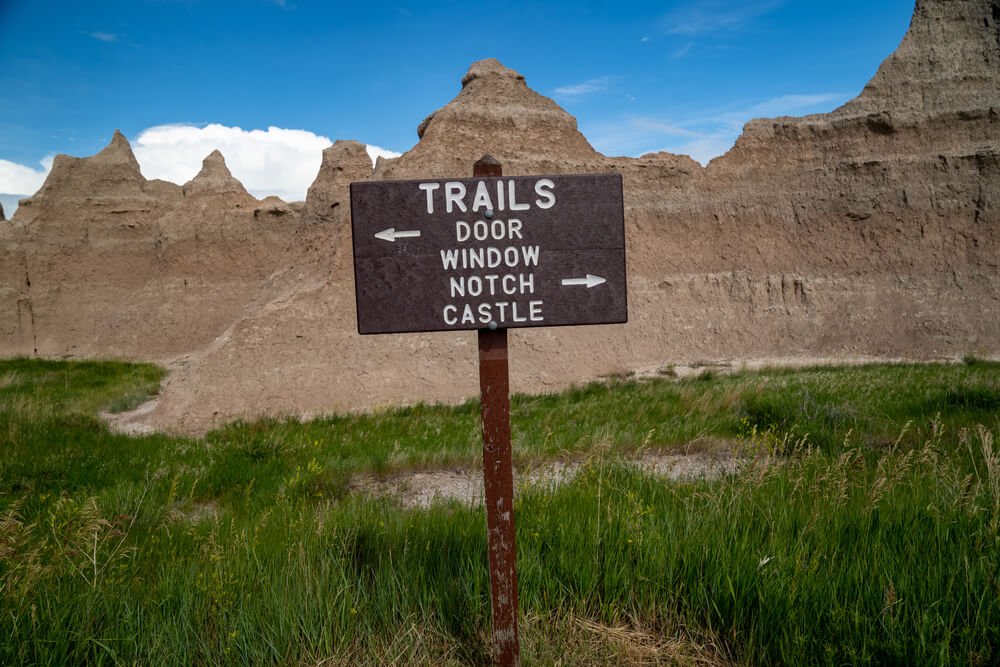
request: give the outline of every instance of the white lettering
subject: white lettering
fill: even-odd
[[[466,305],[463,310],[462,324],[475,324],[475,318],[472,309],[470,305]]]
[[[418,184],[418,188],[425,191],[426,195],[426,206],[428,214],[433,214],[433,192],[440,187],[440,183],[422,183]]]
[[[467,211],[465,204],[463,200],[466,194],[466,189],[463,183],[457,182],[445,182],[445,207],[447,213],[452,213],[454,204],[462,213]]]
[[[459,256],[459,249],[453,249],[451,250],[440,250],[443,267],[445,270],[452,269],[452,270],[457,268]]]
[[[508,246],[501,249],[496,247],[460,248],[439,250],[444,270],[487,268],[496,268],[502,265],[512,269],[522,265],[527,267],[539,265],[539,246]],[[465,228],[461,228],[459,239],[465,241]],[[473,237],[475,232],[473,227]]]
[[[473,201],[472,208],[473,211],[477,211],[481,208],[489,209],[493,208],[492,202],[489,196],[488,190],[485,182],[481,181],[477,185],[476,193]]]
[[[542,316],[541,309],[543,302],[542,300],[533,300],[529,302],[529,317],[531,321],[536,322],[544,321]]]
[[[485,181],[477,181],[470,211],[488,210],[503,211],[507,209],[520,211],[530,209],[530,203],[517,201],[516,181],[507,179],[505,189],[503,180],[497,180],[496,185],[495,201],[491,196],[490,189]],[[443,193],[446,213],[451,213],[456,210],[463,212],[470,210],[465,201],[468,191],[464,183],[452,181],[444,183]],[[556,204],[555,183],[550,179],[544,178],[534,182],[535,206],[542,209],[552,208]],[[432,215],[435,211],[434,200],[436,192],[441,189],[442,184],[435,182],[417,183],[417,188],[424,193],[426,212]]]
[[[541,179],[536,181],[534,189],[536,194],[543,199],[536,199],[535,204],[542,209],[548,209],[555,205],[556,201],[555,195],[552,191],[554,184],[552,180],[548,179]]]
[[[525,266],[538,266],[539,246],[535,245],[536,246],[521,246],[522,253]]]
[[[496,268],[501,265],[502,258],[502,254],[500,250],[494,247],[490,247],[486,249],[487,259],[487,264],[488,268]]]
[[[483,282],[481,278],[477,276],[472,276],[467,279],[467,287],[469,295],[474,297],[481,296],[483,289]]]
[[[458,305],[450,304],[444,307],[442,313],[445,324],[452,326],[461,323],[462,325],[479,324],[486,325],[495,320],[498,324],[509,323],[540,322],[544,321],[542,300],[531,300],[526,303],[515,301],[496,301]],[[503,277],[504,290],[513,289],[512,275]]]
[[[493,322],[503,325],[545,322],[543,300],[519,300],[536,292],[534,273],[519,267],[538,267],[540,259],[540,245],[510,245],[506,242],[524,241],[524,222],[519,218],[493,219],[455,220],[455,243],[471,246],[439,250],[444,271],[474,272],[478,270],[494,270],[490,273],[482,271],[475,275],[448,277],[451,300],[468,299],[471,303],[458,302],[444,306],[441,313],[445,326],[485,326]],[[530,203],[517,200],[517,181],[497,179],[495,192],[488,181],[474,181],[475,189],[461,182],[419,183],[417,188],[425,194],[427,214],[435,213],[435,196],[444,196],[444,213],[456,212],[482,215],[482,210],[508,211],[523,211],[531,208],[550,209],[557,204],[554,180],[543,177],[534,182]],[[527,188],[522,184],[522,198]]]
[[[508,201],[510,210],[526,210],[530,208],[530,205],[526,203],[517,203],[516,198],[515,185],[515,181],[511,180],[508,183]]]
[[[523,239],[522,228],[523,222],[518,219],[505,220],[494,220],[488,223],[482,220],[470,223],[463,221],[456,221],[456,241],[462,244],[472,238],[478,241],[493,240],[506,240]]]
[[[534,274],[514,273],[501,275],[495,274],[468,277],[462,276],[449,276],[449,287],[451,298],[468,297],[477,297],[483,294],[494,296],[501,294],[512,296],[523,294],[530,294],[534,292]]]
[[[518,314],[518,305],[516,301],[511,304],[511,318],[513,322],[523,322],[527,321],[527,318],[523,316]]]
[[[508,220],[508,233],[511,240],[516,239],[523,239],[521,232],[522,224],[522,220],[512,218]]]
[[[534,293],[534,280],[533,273],[529,274],[519,274],[519,289],[521,294],[530,293]]]

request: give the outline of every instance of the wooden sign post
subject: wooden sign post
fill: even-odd
[[[491,590],[493,643],[495,663],[503,667],[519,665],[518,603],[513,493],[513,481],[509,389],[509,376],[507,330],[503,328],[478,330],[479,363],[483,444],[483,466]],[[473,177],[502,177],[502,165],[490,156],[485,156],[474,164]]]
[[[360,334],[463,330],[476,330],[478,337],[485,499],[490,573],[494,661],[502,667],[519,666],[518,601],[514,519],[507,328],[617,323],[627,322],[627,300],[622,182],[619,174],[502,177],[502,165],[487,154],[473,165],[473,179],[352,182],[351,208],[358,328]]]

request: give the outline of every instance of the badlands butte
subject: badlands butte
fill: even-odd
[[[171,369],[158,402],[143,412],[141,426],[197,433],[237,417],[315,414],[409,402],[458,400],[478,394],[476,335],[466,332],[361,337],[356,330],[348,185],[370,179],[469,177],[473,162],[488,152],[502,162],[505,175],[618,172],[623,176],[629,287],[628,325],[513,330],[510,336],[512,389],[523,392],[550,391],[606,374],[700,361],[896,358],[917,359],[1000,354],[1000,0],[918,0],[907,35],[858,96],[830,114],[750,121],[731,151],[703,167],[687,157],[662,152],[635,158],[607,157],[595,151],[563,108],[529,88],[523,76],[490,59],[469,67],[457,96],[418,126],[419,143],[399,158],[372,163],[360,142],[338,141],[327,150],[304,204],[253,198],[231,174],[218,151],[206,157],[201,172],[185,185],[145,179],[125,137],[116,132],[108,147],[90,158],[57,157],[47,181],[0,229],[0,355],[155,360]]]

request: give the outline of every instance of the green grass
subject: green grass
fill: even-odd
[[[1000,365],[979,360],[953,365],[881,365],[595,383],[553,396],[514,396],[512,409],[515,455],[522,463],[567,456],[585,460],[579,476],[560,488],[531,487],[518,497],[517,522],[524,664],[566,664],[996,664],[1000,650]],[[489,597],[483,512],[451,502],[408,511],[388,499],[347,494],[351,474],[445,465],[478,465],[480,453],[478,405],[412,407],[367,415],[333,416],[303,423],[277,420],[232,424],[199,439],[111,434],[95,416],[101,409],[129,407],[154,390],[163,373],[152,365],[0,360],[0,664],[488,664]],[[713,449],[731,447],[748,461],[739,473],[714,481],[670,483],[637,469],[626,457],[644,449]]]
[[[974,365],[886,365],[855,368],[816,368],[797,371],[777,370],[721,376],[706,376],[683,381],[661,379],[588,384],[560,394],[536,396],[515,395],[512,400],[512,426],[515,456],[523,462],[543,458],[584,455],[599,444],[624,453],[644,448],[666,449],[687,448],[701,440],[746,438],[755,430],[807,435],[813,444],[836,454],[849,431],[857,435],[860,444],[877,449],[894,442],[908,421],[914,425],[904,438],[909,445],[928,437],[931,422],[940,414],[941,425],[952,430],[991,420],[1000,410],[1000,375],[997,364]],[[314,456],[327,467],[355,470],[387,471],[403,467],[429,467],[477,464],[480,453],[479,402],[469,402],[457,407],[419,405],[370,415],[335,416],[303,423],[273,420],[234,424],[209,434],[206,441],[220,447],[233,447],[233,468],[246,459],[278,459],[304,465]]]

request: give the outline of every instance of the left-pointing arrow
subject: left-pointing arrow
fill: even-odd
[[[395,228],[388,228],[380,232],[374,234],[375,237],[381,240],[392,242],[400,238],[413,238],[422,236],[420,230],[396,231]]]

